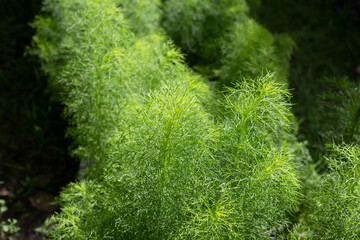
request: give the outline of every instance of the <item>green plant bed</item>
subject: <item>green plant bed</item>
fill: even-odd
[[[292,155],[295,129],[289,103],[289,94],[284,85],[279,83],[277,74],[259,71],[250,78],[242,78],[236,74],[232,74],[232,86],[221,92],[211,90],[202,77],[186,66],[184,58],[156,24],[154,19],[160,19],[159,1],[147,1],[151,14],[142,16],[139,10],[144,1],[47,0],[44,6],[44,14],[38,18],[33,25],[37,28],[37,34],[34,38],[33,52],[39,56],[59,99],[65,106],[65,114],[71,125],[68,131],[73,139],[73,153],[84,162],[91,163],[83,176],[63,190],[59,200],[63,206],[61,212],[52,219],[56,224],[49,236],[54,239],[266,239],[277,232],[279,227],[286,228],[290,215],[298,204],[300,188],[295,159]],[[274,43],[270,35],[263,45]]]

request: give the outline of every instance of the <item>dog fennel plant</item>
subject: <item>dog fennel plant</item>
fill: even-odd
[[[291,52],[291,48],[294,44],[289,38],[283,35],[273,35],[252,19],[246,16],[245,9],[243,17],[237,19],[220,33],[221,37],[216,40],[217,48],[217,63],[209,66],[212,73],[208,73],[206,67],[197,68],[201,72],[218,78],[222,84],[234,86],[234,80],[241,76],[253,78],[262,73],[264,67],[276,72],[275,78],[277,82],[286,83],[288,62]],[[300,223],[295,228],[293,233],[297,232],[310,238],[319,239],[325,238],[332,239],[358,239],[358,234],[354,226],[358,226],[356,211],[353,213],[343,210],[339,223],[349,222],[349,226],[343,228],[348,231],[339,231],[340,227],[332,228],[326,216],[336,217],[336,214],[332,214],[332,207],[344,206],[344,200],[333,195],[317,190],[324,187],[320,180],[339,174],[333,169],[326,170],[328,161],[314,165],[309,154],[304,151],[304,147],[290,140],[290,147],[298,163],[301,163],[299,177],[302,181],[304,197],[299,219]],[[312,127],[316,140],[321,144],[335,142],[335,149],[342,149],[343,143],[354,144],[359,143],[359,87],[357,83],[345,78],[338,78],[327,82],[330,86],[328,91],[320,96],[316,113],[311,117],[313,120]],[[189,36],[178,32],[173,33],[173,25],[185,14],[197,16],[181,27],[181,32],[196,32],[191,36],[196,40],[204,37],[202,32],[205,28],[198,27],[194,29],[199,23],[198,19],[203,19],[205,15],[220,11],[221,8],[210,8],[206,11],[200,12],[193,10],[192,6],[198,5],[207,6],[205,1],[191,2],[190,7],[180,1],[166,1],[168,9],[173,9],[172,6],[176,6],[177,10],[172,15],[171,10],[166,11],[164,27],[171,36],[175,36],[175,40],[186,52],[187,47],[184,42],[176,41],[176,37]],[[353,197],[354,202],[349,202],[347,207],[356,206],[357,197]],[[346,189],[348,183],[339,181],[339,185]],[[315,204],[313,199],[321,199],[321,204]],[[329,200],[331,203],[329,208],[323,207]],[[315,169],[320,170],[324,176],[319,176]],[[327,185],[328,191],[334,187]],[[348,156],[356,159],[355,154]],[[328,155],[329,153],[323,150],[323,154]],[[349,153],[345,150],[344,155]],[[351,186],[351,180],[348,185]],[[200,63],[192,63],[195,65]]]
[[[248,16],[249,9],[245,0],[225,0],[227,1],[199,0],[184,1],[178,0],[168,0],[164,2],[162,26],[174,41],[184,51],[191,65],[200,72],[206,75],[210,78],[219,79],[218,88],[222,89],[223,85],[232,86],[240,76],[244,78],[255,78],[260,76],[267,70],[271,70],[276,75],[275,79],[281,83],[286,84],[291,53],[295,44],[287,35],[273,35],[253,19]]]
[[[347,77],[332,79],[325,79],[330,88],[321,94],[317,103],[317,108],[319,115],[315,117],[318,137],[317,141],[321,144],[328,144],[323,156],[315,166],[321,170],[321,174],[312,177],[314,180],[305,193],[306,199],[306,203],[303,210],[303,221],[298,227],[300,231],[309,233],[308,235],[309,239],[357,239],[360,237],[359,230],[359,173],[358,169],[360,153],[358,144],[359,140],[359,103],[358,84],[351,82]],[[333,119],[332,123],[325,121],[327,119]]]
[[[219,100],[212,99],[220,110],[215,114],[208,113],[206,104],[212,94],[206,84],[184,64],[183,57],[154,25],[145,28],[135,22],[144,20],[147,15],[138,18],[137,4],[145,3],[141,1],[49,0],[44,3],[44,17],[38,17],[34,24],[38,32],[34,39],[34,53],[38,54],[65,107],[65,114],[70,122],[69,133],[74,141],[74,154],[83,161],[94,161],[83,178],[64,189],[60,197],[63,207],[61,213],[54,217],[56,226],[50,234],[52,239],[266,239],[271,231],[287,222],[287,215],[297,203],[299,184],[296,178],[290,149],[286,142],[292,132],[291,114],[287,103],[288,94],[282,85],[275,83],[274,75],[268,74],[253,80],[241,81],[234,80],[234,86],[225,91]],[[127,19],[126,14],[131,12],[136,14]],[[158,1],[149,1],[155,8]],[[152,20],[158,17],[148,15]]]
[[[359,182],[360,177],[359,172],[360,150],[358,145],[344,144],[338,145],[329,145],[328,147],[331,154],[326,159],[330,170],[321,176],[321,183],[316,186],[309,194],[309,200],[308,209],[310,213],[306,223],[300,227],[311,229],[312,234],[309,239],[358,239],[360,236],[359,222],[360,216],[360,208],[359,210],[360,198],[359,191],[360,187]]]
[[[135,100],[131,97],[135,92],[139,93],[156,86],[157,82],[168,69],[172,52],[166,50],[167,46],[161,42],[163,37],[159,34],[153,34],[143,38],[135,39],[134,34],[130,32],[120,12],[121,10],[109,2],[77,1],[63,1],[56,3],[49,1],[45,3],[46,14],[52,16],[48,22],[56,21],[58,28],[52,29],[57,32],[50,34],[61,36],[61,42],[49,41],[46,37],[48,28],[42,26],[41,16],[35,23],[39,32],[35,38],[35,43],[40,56],[44,56],[48,51],[57,52],[61,55],[65,55],[69,59],[59,72],[49,73],[53,83],[58,86],[62,101],[66,107],[65,113],[74,127],[69,130],[74,140],[75,149],[74,154],[83,160],[88,161],[92,159],[102,159],[102,152],[105,148],[106,137],[121,119],[121,111],[126,108],[128,102]],[[58,56],[43,58],[43,65],[46,70],[58,62]],[[159,42],[156,47],[150,50],[148,42]],[[47,44],[48,49],[43,49],[43,41]],[[147,80],[139,82],[145,75]],[[109,79],[118,79],[110,82]],[[166,75],[170,77],[171,73]]]
[[[286,221],[285,213],[296,203],[295,196],[298,183],[285,148],[276,147],[270,142],[261,146],[256,146],[246,152],[245,146],[251,147],[252,139],[245,136],[234,144],[233,136],[237,127],[228,122],[215,128],[195,96],[181,83],[175,82],[173,86],[165,86],[152,93],[147,102],[133,116],[129,113],[128,126],[119,128],[110,142],[108,165],[103,181],[91,182],[81,182],[73,185],[62,193],[62,198],[65,202],[65,206],[58,218],[58,224],[54,237],[81,239],[91,236],[95,239],[111,238],[130,239],[224,239],[230,238],[255,239],[267,237],[270,230]],[[251,105],[247,108],[251,114],[257,114],[256,106]],[[272,131],[260,123],[258,127],[265,132]],[[250,92],[260,90],[247,87]],[[244,127],[251,133],[251,126]],[[237,110],[232,108],[231,112],[237,114]],[[264,112],[264,120],[269,116]],[[269,95],[260,95],[260,99]]]
[[[218,59],[220,52],[218,38],[226,32],[227,27],[237,20],[244,18],[248,10],[246,3],[242,0],[228,0],[220,1],[206,0],[200,1],[196,0],[184,1],[173,1],[165,0],[162,8],[163,12],[162,17],[162,25],[166,31],[174,41],[182,50],[187,55],[187,59],[192,64],[198,65],[202,63],[211,64]]]
[[[352,81],[347,77],[343,77],[341,78],[325,78],[324,82],[328,83],[328,89],[318,97],[317,106],[318,116],[314,117],[316,121],[314,125],[317,126],[318,141],[326,144],[333,142],[340,144],[343,142],[348,143],[360,143],[360,84]],[[328,119],[334,119],[330,122],[326,121]]]

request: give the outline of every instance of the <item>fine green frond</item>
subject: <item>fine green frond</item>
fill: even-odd
[[[234,25],[231,30],[224,38],[222,42],[222,52],[223,57],[221,60],[222,64],[220,76],[221,76],[221,83],[227,85],[234,84],[239,77],[250,78],[256,78],[266,71],[273,71],[275,80],[283,84],[287,85],[287,77],[289,65],[289,61],[294,43],[286,36],[273,36],[272,34],[253,19],[248,19]]]
[[[341,78],[329,79],[323,80],[329,85],[329,89],[319,96],[318,103],[318,114],[316,117],[318,129],[317,133],[322,138],[322,142],[329,143],[333,142],[339,143],[343,142],[350,143],[360,143],[360,85],[346,77]],[[328,119],[332,119],[332,121],[328,121]]]
[[[309,221],[307,225],[311,228],[314,233],[313,239],[358,239],[360,235],[359,221],[360,217],[360,167],[360,149],[358,145],[349,145],[343,144],[329,146],[331,154],[327,159],[329,166],[329,172],[323,175],[321,184],[311,192],[310,197],[311,201],[309,206],[311,213]]]
[[[248,6],[244,0],[238,0],[216,1],[209,0],[205,1],[194,0],[190,1],[165,1],[163,8],[163,14],[162,25],[167,33],[182,50],[187,55],[187,59],[198,71],[212,79],[219,80],[218,88],[222,89],[223,85],[231,86],[236,83],[239,78],[256,78],[261,76],[263,72],[270,71],[275,72],[276,80],[281,83],[287,84],[287,79],[290,57],[295,43],[286,35],[273,35],[253,19],[248,16]]]
[[[186,55],[188,60],[192,65],[213,64],[218,61],[221,53],[221,47],[219,41],[223,35],[227,32],[228,28],[236,21],[241,21],[249,10],[244,0],[227,0],[223,1],[203,0],[193,0],[189,1],[173,0],[165,0],[163,6],[163,13],[162,26],[174,41],[182,50]]]

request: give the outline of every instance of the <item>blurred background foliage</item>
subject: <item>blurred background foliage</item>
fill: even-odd
[[[302,141],[309,141],[308,146],[314,160],[320,159],[325,152],[325,144],[332,143],[333,138],[328,135],[329,131],[335,134],[335,142],[339,142],[339,135],[344,135],[345,142],[354,141],[359,144],[357,136],[359,125],[359,111],[360,107],[359,98],[360,62],[360,0],[331,0],[327,1],[319,0],[291,2],[284,0],[265,0],[261,1],[255,0],[249,0],[251,15],[273,33],[286,33],[295,41],[297,46],[292,57],[289,78],[289,85],[292,90],[294,107],[293,111],[298,118],[299,126],[298,138]],[[343,131],[351,131],[346,133]]]

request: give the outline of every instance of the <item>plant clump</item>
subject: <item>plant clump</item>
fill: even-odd
[[[287,143],[294,131],[288,102],[289,94],[282,84],[276,83],[274,74],[264,72],[262,76],[246,80],[233,76],[234,85],[216,98],[202,77],[186,66],[183,56],[156,25],[156,19],[160,19],[159,1],[141,1],[49,0],[44,2],[44,13],[33,24],[37,29],[33,50],[42,60],[43,67],[48,74],[61,102],[65,105],[65,115],[71,125],[68,131],[73,140],[72,154],[88,164],[85,175],[62,191],[60,198],[63,207],[60,213],[54,217],[55,227],[51,230],[50,237],[56,239],[225,239],[233,238],[250,239],[267,238],[277,227],[287,225],[289,215],[298,202],[300,188],[290,147]],[[141,15],[139,10],[143,3],[151,9],[151,14]],[[214,112],[209,110],[209,102],[218,109]]]
[[[276,80],[286,85],[289,65],[289,60],[295,43],[286,35],[274,35],[249,16],[249,8],[245,0],[237,0],[215,1],[211,0],[205,1],[194,0],[190,1],[170,0],[164,2],[163,11],[163,18],[162,25],[174,42],[181,47],[191,65],[201,73],[206,75],[211,79],[219,79],[218,89],[221,89],[225,85],[231,86],[235,84],[237,79],[246,78],[250,78],[255,79],[268,71],[274,72]],[[183,21],[183,25],[178,23]]]

